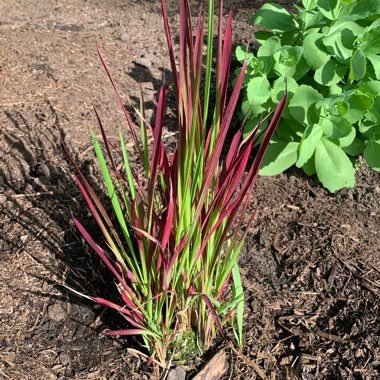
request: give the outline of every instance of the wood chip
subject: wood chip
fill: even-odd
[[[293,205],[288,204],[286,205],[285,206],[285,207],[292,210],[299,211],[300,209],[300,207]]]
[[[192,380],[217,380],[221,378],[228,370],[229,366],[227,359],[227,355],[225,351],[219,351],[206,365]]]
[[[336,335],[326,333],[321,331],[318,331],[314,333],[314,334],[323,338],[326,339],[340,343],[345,343],[346,341],[346,340]]]

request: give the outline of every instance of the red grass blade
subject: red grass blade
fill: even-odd
[[[166,94],[165,87],[162,87],[160,91],[155,124],[154,131],[154,137],[152,157],[150,171],[150,175],[148,193],[148,228],[150,229],[151,225],[153,209],[154,199],[154,191],[156,184],[157,172],[160,155],[160,151],[161,145],[160,145],[162,133],[164,119],[165,105],[165,98]]]
[[[103,223],[92,202],[93,201],[111,232],[119,247],[123,246],[117,233],[115,233],[115,229],[105,209],[99,199],[96,195],[95,192],[86,179],[73,158],[68,149],[64,141],[62,139],[61,144],[65,151],[78,176],[79,176],[80,180],[75,176],[74,179],[79,187],[87,202],[89,206],[103,232],[105,227],[101,227]],[[90,198],[87,193],[87,191],[90,195]],[[99,220],[102,223],[99,224]],[[93,209],[96,213],[94,214]]]
[[[223,20],[223,0],[220,0],[219,5],[218,27],[217,46],[216,69],[216,98],[217,96],[216,102],[218,107],[220,106],[221,86],[222,81],[223,61],[223,34],[222,30]]]
[[[227,285],[231,276],[231,273],[229,273],[226,279],[222,284],[220,288],[216,297],[217,301],[219,299]]]
[[[230,215],[236,206],[237,205],[233,204],[228,209],[221,213],[221,214],[216,222],[212,227],[210,231],[206,237],[205,237],[201,246],[196,254],[195,259],[195,263],[199,257],[203,252],[212,235],[213,235],[216,230],[227,216]],[[203,231],[206,225],[206,222],[204,222],[202,226]]]
[[[137,198],[135,198],[132,203],[131,212],[131,223],[132,227],[135,227],[135,231],[136,231],[135,235],[140,254],[144,253],[144,248],[142,236],[138,229],[142,229],[141,224],[136,212],[137,202]]]
[[[169,187],[171,180],[171,175],[170,166],[166,151],[164,146],[162,142],[161,143],[159,164],[159,166],[164,177],[167,189],[166,190],[166,196],[168,200],[169,198],[170,193],[169,191]]]
[[[132,325],[138,328],[143,329],[143,327],[140,323],[140,321],[136,321],[135,318],[135,313],[130,311],[125,307],[121,307],[121,306],[109,301],[102,298],[97,297],[93,297],[92,300],[97,303],[106,307],[111,308],[123,314],[123,317]]]
[[[215,322],[221,335],[224,336],[224,335],[220,320],[210,300],[207,296],[206,294],[200,294],[199,296],[203,299],[206,304],[206,305],[210,311],[211,315]]]
[[[172,256],[168,265],[165,269],[165,271],[163,277],[163,288],[166,288],[168,285],[168,281],[167,277],[171,272],[178,257],[185,247],[187,243],[188,236],[185,234],[180,241]]]
[[[177,69],[174,56],[174,52],[173,43],[171,35],[170,30],[167,14],[165,3],[165,0],[161,0],[161,7],[163,16],[166,35],[167,42],[169,53],[170,60],[175,89],[176,89],[176,93],[178,93],[178,76]]]
[[[113,169],[116,171],[116,165],[113,157],[108,139],[106,135],[105,130],[103,124],[95,107],[94,105],[93,107],[98,123],[106,149],[107,153],[111,163]]]
[[[237,80],[228,105],[223,121],[212,152],[206,167],[205,175],[202,192],[200,198],[199,205],[202,205],[209,189],[212,183],[213,178],[219,161],[225,139],[227,134],[228,128],[231,122],[238,99],[239,95],[242,85],[247,64],[246,61],[243,66],[242,70]]]
[[[229,81],[230,69],[230,65],[232,53],[232,18],[233,14],[232,9],[229,13],[226,26],[223,44],[222,62],[221,85],[221,112],[223,113],[225,107],[227,92]]]
[[[80,232],[83,237],[99,256],[106,265],[117,279],[122,285],[125,289],[129,289],[129,288],[125,282],[125,281],[111,263],[109,259],[107,257],[104,251],[98,246],[79,221],[75,218],[74,219],[74,223]]]
[[[126,308],[106,300],[102,298],[95,297],[91,297],[84,294],[66,285],[64,285],[65,287],[71,291],[79,296],[94,302],[113,309],[118,311],[123,314],[123,317],[134,326],[138,328],[142,328],[143,327],[139,322],[135,320],[135,316],[139,318],[140,318],[138,314],[137,316],[133,310],[133,314]]]
[[[170,187],[169,194],[170,192],[169,198],[169,202],[167,211],[165,219],[165,225],[163,231],[161,243],[162,249],[165,250],[167,244],[171,233],[173,224],[174,208],[173,191],[171,183],[169,182],[168,186]]]
[[[202,57],[203,37],[204,19],[202,5],[199,12],[199,14],[197,24],[196,38],[194,46],[194,63],[193,63],[196,68],[195,73],[199,73],[199,68],[198,70],[199,64],[197,64],[197,62],[201,61]]]
[[[232,141],[226,158],[225,165],[225,169],[228,171],[230,168],[232,160],[233,160],[237,153],[239,146],[242,134],[242,132],[240,128],[237,133],[235,135]]]
[[[133,229],[137,231],[143,235],[158,246],[161,250],[162,252],[163,250],[163,248],[160,241],[153,236],[147,232],[134,226],[132,226]]]
[[[114,330],[105,332],[104,335],[109,336],[123,336],[142,335],[156,335],[145,329],[123,329],[121,330]]]
[[[112,77],[109,69],[101,52],[99,44],[97,44],[96,47],[98,55],[104,68],[111,83],[113,87],[121,107],[127,120],[127,122],[133,137],[137,146],[140,146],[139,141],[137,137],[135,129],[128,113],[126,109],[125,108],[124,103],[121,97],[114,81]]]

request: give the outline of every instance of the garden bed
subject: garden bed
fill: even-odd
[[[81,162],[83,171],[96,182],[98,171],[92,152],[89,130],[97,126],[91,105],[97,106],[110,136],[117,137],[117,128],[125,123],[106,77],[96,55],[95,42],[99,43],[120,88],[136,103],[141,82],[148,112],[154,114],[155,100],[165,72],[170,77],[164,30],[158,1],[109,0],[105,1],[72,0],[61,2],[23,0],[15,3],[0,1],[0,158],[0,257],[2,268],[0,275],[0,379],[151,379],[152,371],[126,347],[139,349],[138,342],[105,337],[102,332],[107,329],[120,327],[123,321],[111,310],[104,310],[71,294],[63,285],[74,287],[94,296],[108,288],[112,298],[113,285],[94,253],[87,251],[72,224],[70,210],[82,219],[88,228],[96,228],[85,209],[82,197],[70,178],[70,168],[60,148],[59,139],[64,137]],[[229,368],[224,379],[286,379],[376,379],[380,374],[380,174],[371,171],[362,159],[357,170],[357,187],[331,195],[312,178],[306,178],[296,169],[275,177],[259,178],[251,207],[259,205],[258,217],[248,238],[240,260],[243,284],[246,291],[245,342],[241,352],[228,341],[221,345],[227,354]],[[234,43],[253,43],[253,28],[246,22],[262,1],[226,1],[226,11],[232,3],[236,6],[234,26]],[[216,346],[209,354],[188,364],[188,374],[195,374],[217,350]],[[170,21],[178,22],[177,1],[171,0],[168,4]],[[172,112],[173,95],[169,94],[169,117]],[[191,1],[195,11],[200,1]]]

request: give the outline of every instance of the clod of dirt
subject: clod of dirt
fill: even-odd
[[[185,380],[186,378],[186,372],[184,368],[180,366],[179,366],[174,369],[171,369],[168,374],[167,379],[168,380]]]
[[[64,320],[66,317],[66,312],[65,312],[60,304],[53,304],[48,307],[48,314],[51,319],[57,322]]]
[[[65,354],[66,353],[61,353],[59,357],[60,361],[60,362],[63,366],[67,366],[70,362],[70,358],[69,355]]]
[[[123,42],[128,42],[130,40],[130,36],[126,33],[122,33],[120,36],[120,40]]]

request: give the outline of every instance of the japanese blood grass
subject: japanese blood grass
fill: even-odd
[[[124,316],[129,326],[123,330],[109,331],[108,335],[141,335],[150,356],[149,362],[165,367],[169,358],[185,360],[208,347],[217,333],[223,334],[225,328],[230,325],[238,343],[242,343],[243,308],[244,297],[237,262],[238,256],[256,212],[246,218],[247,208],[265,150],[278,123],[286,101],[286,94],[280,102],[254,158],[248,161],[258,137],[255,130],[243,140],[241,128],[234,134],[223,162],[221,156],[244,77],[244,67],[228,100],[227,95],[232,44],[231,11],[228,17],[224,34],[222,30],[222,0],[220,4],[216,59],[215,105],[209,114],[213,60],[212,43],[214,3],[210,0],[208,15],[208,34],[205,84],[201,82],[205,14],[200,10],[194,39],[188,0],[180,0],[179,65],[177,69],[165,4],[162,0],[162,10],[178,106],[178,129],[175,149],[169,154],[164,146],[163,138],[166,86],[160,89],[154,128],[145,120],[143,105],[137,113],[140,118],[140,133],[134,128],[99,47],[97,51],[122,108],[144,172],[144,180],[131,165],[124,137],[121,131],[118,143],[110,144],[97,111],[95,111],[102,135],[105,153],[93,132],[92,136],[95,149],[113,210],[112,215],[108,215],[105,208],[74,161],[75,179],[108,245],[107,249],[100,247],[88,233],[78,219],[74,218],[74,222],[82,235],[113,273],[121,299],[119,305],[98,297],[85,297],[116,310]],[[121,157],[123,164],[121,169],[116,163]],[[150,134],[154,139],[150,147],[148,141]],[[201,100],[202,86],[204,94]]]

